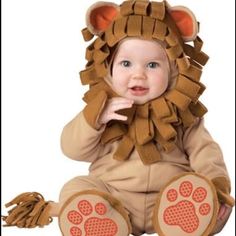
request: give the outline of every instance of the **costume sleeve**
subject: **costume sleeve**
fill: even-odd
[[[61,137],[61,146],[63,153],[67,156],[72,159],[81,161],[92,162],[98,158],[100,153],[104,147],[100,142],[101,136],[105,128],[105,125],[97,129],[90,126],[84,116],[84,112],[81,112],[71,121],[65,126],[62,132]]]
[[[219,201],[223,203],[227,203],[229,205],[234,205],[234,199],[230,195],[230,181],[226,167],[223,157],[222,152],[218,144],[214,141],[209,133],[204,126],[204,119],[198,119],[194,124],[194,125],[187,129],[184,134],[183,138],[183,142],[185,151],[189,158],[191,168],[197,173],[201,174],[209,178],[213,183],[215,185],[218,196]]]

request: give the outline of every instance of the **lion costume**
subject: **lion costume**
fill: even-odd
[[[219,231],[223,225],[216,227],[218,210],[220,204],[234,205],[234,201],[230,196],[230,181],[220,148],[212,139],[205,127],[203,117],[207,110],[199,100],[206,87],[200,82],[202,70],[208,59],[207,55],[201,51],[203,43],[198,34],[199,24],[190,10],[184,7],[171,7],[166,1],[160,2],[153,2],[142,0],[124,1],[120,6],[113,3],[98,2],[89,8],[87,14],[87,27],[82,31],[85,41],[91,41],[96,34],[96,39],[87,47],[86,54],[87,64],[85,69],[80,72],[81,80],[83,85],[89,85],[89,90],[84,96],[84,100],[88,105],[62,130],[61,143],[63,153],[74,160],[91,162],[89,176],[77,177],[65,184],[61,192],[59,205],[59,224],[63,236],[112,236],[139,235],[156,232],[160,235],[167,236],[175,235],[184,236],[207,236]],[[172,66],[168,89],[159,97],[141,105],[135,104],[129,109],[122,109],[119,113],[128,116],[128,121],[111,121],[106,125],[98,127],[98,119],[109,99],[118,96],[107,83],[107,79],[111,74],[112,61],[121,40],[131,37],[161,42]],[[19,196],[6,206],[17,205],[4,219],[8,225],[15,225],[21,227],[31,227],[47,225],[52,221],[50,213],[51,207],[50,202],[45,202],[42,196],[36,193],[26,193]],[[193,45],[187,43],[193,41]]]

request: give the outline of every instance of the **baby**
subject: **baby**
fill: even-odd
[[[34,193],[20,195],[8,205],[18,204],[18,208],[3,219],[9,224],[24,227],[42,226],[51,222],[51,217],[58,216],[62,236],[114,236],[137,235],[157,233],[164,236],[185,235],[203,236],[212,235],[221,231],[231,212],[234,202],[230,195],[230,181],[221,151],[204,126],[203,116],[207,110],[198,100],[204,89],[204,85],[200,83],[201,71],[208,58],[201,50],[202,42],[198,35],[198,24],[192,12],[184,7],[171,7],[167,2],[125,1],[119,6],[113,3],[98,2],[89,8],[87,15],[87,28],[83,30],[84,40],[89,41],[97,34],[96,40],[87,48],[86,55],[88,62],[85,70],[80,73],[82,84],[89,84],[89,90],[83,98],[87,104],[83,111],[64,127],[61,138],[61,146],[65,155],[75,160],[91,162],[89,176],[77,177],[66,183],[61,191],[59,203],[45,202],[41,195]],[[19,217],[20,208],[26,210],[26,204],[31,209],[23,217]],[[194,41],[194,47],[185,42]]]

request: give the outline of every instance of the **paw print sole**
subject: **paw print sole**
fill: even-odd
[[[59,225],[63,236],[124,236],[129,235],[129,226],[126,221],[121,212],[117,211],[108,200],[109,197],[105,199],[100,193],[92,190],[79,193],[69,198],[62,208],[59,217]]]
[[[186,173],[175,178],[166,185],[162,190],[159,197],[158,197],[154,212],[154,226],[159,236],[208,236],[215,224],[218,210],[218,203],[215,189],[212,183],[204,177],[193,173],[192,174]]]

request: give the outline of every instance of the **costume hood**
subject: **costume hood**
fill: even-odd
[[[86,17],[87,27],[81,31],[85,41],[89,41],[96,37],[86,50],[86,56],[87,62],[85,70],[80,72],[81,81],[83,85],[89,85],[89,90],[84,96],[84,100],[87,104],[84,110],[84,115],[88,122],[92,127],[97,128],[97,120],[105,105],[107,100],[118,95],[110,88],[104,79],[109,72],[109,64],[108,62],[120,41],[128,37],[136,37],[141,39],[162,41],[165,46],[165,50],[170,61],[175,63],[178,70],[178,74],[174,85],[158,98],[142,105],[135,105],[130,109],[125,109],[118,112],[129,117],[126,122],[120,121],[112,121],[108,123],[100,141],[105,144],[116,140],[121,139],[120,143],[114,158],[118,160],[126,160],[135,148],[138,152],[144,164],[150,164],[161,160],[160,151],[170,151],[176,146],[177,132],[177,127],[181,126],[186,128],[193,124],[197,118],[202,117],[207,111],[203,104],[198,99],[205,89],[205,86],[199,81],[202,73],[202,68],[206,63],[209,57],[201,50],[203,43],[198,35],[199,25],[194,15],[188,8],[180,6],[172,7],[165,1],[159,2],[140,0],[124,1],[120,6],[113,3],[103,2],[97,2],[88,9]]]

